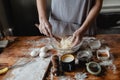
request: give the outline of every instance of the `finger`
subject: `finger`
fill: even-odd
[[[72,42],[73,42],[73,36],[70,36],[66,39],[68,40]]]
[[[44,34],[47,36],[50,36],[47,28],[45,26],[44,30]]]
[[[43,33],[43,29],[41,25],[40,24],[38,28],[40,32],[42,35]]]
[[[71,41],[72,39],[73,44],[75,41],[76,37],[77,36],[73,35]]]
[[[72,47],[76,46],[79,42],[80,42],[78,37],[77,36],[74,40]]]
[[[48,34],[50,37],[53,37],[52,32],[52,30],[50,26],[51,25],[45,24]]]
[[[47,31],[49,30],[48,25],[44,24],[43,23],[44,26],[42,32],[43,30],[44,35],[49,36],[50,36],[49,32]]]
[[[39,24],[35,24],[35,25],[39,30],[41,34],[43,34],[42,29],[41,23],[39,26]]]
[[[35,24],[35,28],[36,26],[39,30],[41,34],[42,33],[41,30],[41,28],[39,24]]]
[[[46,27],[47,25],[43,23],[41,23],[40,26],[37,24],[34,25],[39,29],[40,33],[41,33],[47,36],[52,36],[51,31],[47,28]],[[44,26],[44,27],[43,28],[43,26]]]
[[[39,30],[39,24],[35,24],[35,25]]]
[[[41,22],[39,29],[42,34],[47,35],[46,29],[45,28],[45,24]]]
[[[49,36],[52,37],[53,37],[52,33],[50,29],[48,29]]]

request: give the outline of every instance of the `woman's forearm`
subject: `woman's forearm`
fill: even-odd
[[[92,8],[87,16],[86,20],[84,22],[80,28],[79,29],[80,33],[85,33],[85,30],[86,32],[88,28],[95,19],[99,13],[101,9],[103,0],[95,0],[95,4]]]
[[[38,14],[39,18],[39,22],[41,19],[47,20],[46,13],[46,0],[36,0],[37,4]]]

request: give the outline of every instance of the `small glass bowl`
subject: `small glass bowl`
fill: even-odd
[[[93,49],[99,49],[101,47],[101,43],[100,40],[90,40],[89,43],[90,48]]]
[[[60,43],[60,42],[53,38],[51,38],[50,41],[52,47],[60,53],[64,54],[67,53],[73,53],[77,51],[81,46],[83,41],[82,41],[77,45],[76,46],[67,48],[68,49],[63,49],[59,47]]]
[[[110,55],[109,50],[103,49],[101,50],[97,50],[97,58],[102,61],[106,60],[110,58]]]
[[[93,55],[91,51],[89,50],[85,50],[78,52],[77,57],[77,59],[78,59],[82,61],[87,61],[88,62],[91,58]]]

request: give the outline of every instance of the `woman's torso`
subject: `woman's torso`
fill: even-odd
[[[49,20],[53,28],[52,31],[53,29],[53,34],[55,34],[57,36],[72,35],[73,32],[80,27],[86,18],[86,17],[88,14],[91,7],[92,3],[93,0],[52,0],[52,5],[50,18]]]

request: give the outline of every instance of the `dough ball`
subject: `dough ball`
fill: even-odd
[[[41,52],[45,52],[45,54],[48,50],[49,49],[45,46],[41,48],[40,51]]]
[[[37,49],[36,51],[36,49],[34,50],[29,54],[33,57],[38,56],[38,54],[41,52]]]
[[[46,53],[45,52],[41,52],[39,55],[39,57],[44,58],[46,57]]]
[[[40,54],[38,55],[42,58],[45,58],[47,56],[47,52],[49,49],[45,46],[40,49]]]

